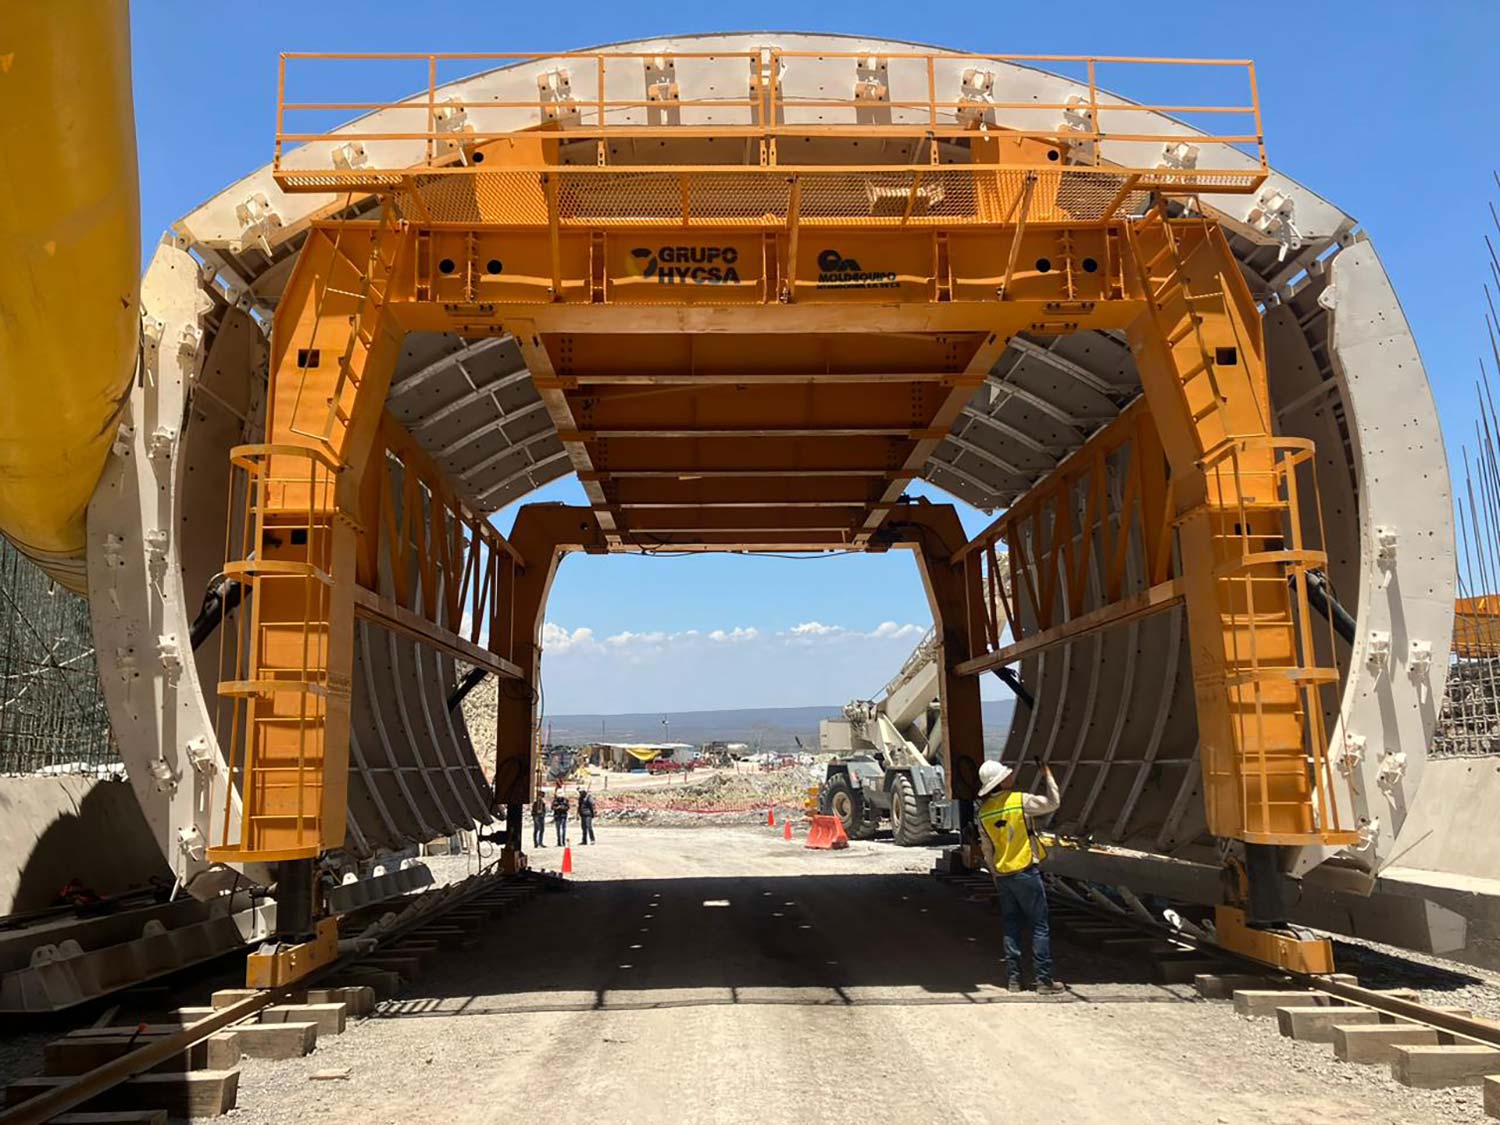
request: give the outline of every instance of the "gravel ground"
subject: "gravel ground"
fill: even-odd
[[[238,1124],[269,1125],[302,1120],[337,1123],[555,1121],[657,1122],[672,1116],[719,1122],[756,1121],[789,1105],[805,1120],[867,1123],[872,1113],[897,1121],[1130,1122],[1422,1123],[1486,1121],[1479,1089],[1413,1091],[1392,1081],[1385,1068],[1339,1064],[1328,1046],[1283,1039],[1274,1020],[1238,1017],[1227,1002],[1202,1002],[1188,987],[1152,984],[1143,963],[1057,940],[1058,971],[1070,990],[1057,1000],[1007,994],[998,986],[998,928],[991,903],[926,876],[937,850],[860,841],[839,852],[811,852],[761,825],[710,832],[601,823],[598,847],[574,847],[572,890],[542,896],[492,926],[480,948],[446,962],[304,1060],[243,1063]],[[1438,958],[1340,939],[1337,960],[1369,986],[1419,986],[1423,999],[1500,1019],[1500,981]],[[42,1045],[70,1025],[0,1038],[0,1072],[36,1073]],[[474,854],[426,858],[439,884],[463,878],[481,865]],[[856,1065],[861,1099],[827,1077],[838,1059]],[[561,856],[552,847],[533,856],[539,869],[554,869]],[[348,1067],[347,1081],[311,1081],[311,1073]],[[201,979],[191,1003],[228,982]],[[995,1094],[1001,1059],[1006,1093]]]
[[[866,1122],[874,1115],[895,1121],[1130,1122],[1422,1123],[1484,1121],[1477,1091],[1413,1091],[1393,1084],[1382,1068],[1338,1065],[1327,1047],[1283,1040],[1273,1021],[1238,1018],[1230,1006],[1150,983],[1141,964],[1106,958],[1059,940],[1058,963],[1071,991],[1058,1001],[1006,994],[998,985],[994,910],[926,876],[933,853],[864,841],[834,853],[810,852],[761,827],[710,832],[609,826],[597,847],[575,847],[573,890],[540,897],[494,927],[479,950],[435,969],[379,1012],[301,1061],[245,1064],[237,1121],[249,1125],[305,1120],[334,1123],[556,1121],[760,1121],[791,1106],[802,1120]],[[312,1071],[350,1067],[347,1082],[310,1082]],[[829,1082],[842,1062],[854,1067],[855,1082]]]

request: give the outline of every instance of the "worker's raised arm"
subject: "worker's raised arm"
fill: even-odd
[[[994,875],[998,875],[995,864],[994,846],[988,832],[981,827],[979,834],[979,840],[986,867]]]
[[[1046,789],[1045,795],[1027,794],[1022,797],[1022,809],[1027,816],[1041,816],[1055,811],[1060,806],[1060,792],[1054,777],[1049,767],[1043,766],[1042,770]]]

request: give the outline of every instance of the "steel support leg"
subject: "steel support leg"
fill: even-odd
[[[311,859],[284,860],[277,864],[277,882],[276,887],[277,921],[275,935],[279,940],[293,942],[308,940],[314,933],[316,874],[316,861]]]

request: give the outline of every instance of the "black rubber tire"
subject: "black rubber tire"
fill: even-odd
[[[894,842],[901,846],[918,846],[930,842],[935,834],[930,821],[929,808],[930,799],[918,795],[910,778],[903,775],[896,778],[892,792],[892,817]]]
[[[860,794],[856,792],[845,777],[837,776],[826,782],[820,795],[820,807],[829,815],[837,816],[841,822],[847,835],[852,839],[871,839],[875,835],[876,825],[867,814],[866,803]]]

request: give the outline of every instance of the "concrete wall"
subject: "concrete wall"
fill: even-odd
[[[1497,819],[1500,815],[1500,757],[1462,758],[1429,758],[1415,802],[1387,862],[1393,867],[1490,880],[1500,880],[1500,848],[1497,844]]]
[[[23,912],[47,907],[70,879],[77,878],[101,896],[144,885],[152,875],[171,877],[131,786],[126,782],[73,776],[0,778],[0,902],[0,914]]]

